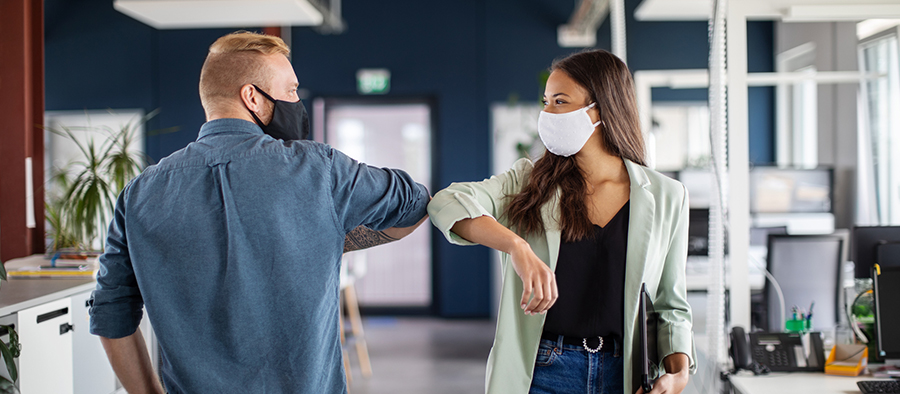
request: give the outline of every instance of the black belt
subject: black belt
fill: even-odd
[[[612,336],[599,337],[597,336],[585,338],[568,336],[563,336],[563,344],[581,347],[590,352],[597,352],[614,353],[616,346],[616,339]],[[540,338],[554,342],[558,342],[560,335],[544,332]]]

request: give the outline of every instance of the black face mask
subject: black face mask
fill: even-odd
[[[253,85],[255,89],[268,99],[274,103],[273,114],[272,118],[268,125],[264,125],[253,111],[250,112],[256,122],[264,132],[276,139],[289,140],[298,140],[307,139],[309,132],[309,119],[308,114],[302,101],[292,102],[275,99],[255,85]]]

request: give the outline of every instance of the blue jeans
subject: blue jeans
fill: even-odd
[[[615,346],[613,353],[605,352],[589,353],[583,347],[563,344],[561,336],[559,341],[541,340],[534,369],[534,374],[529,394],[572,393],[603,394],[623,394],[623,362],[619,343],[607,344]]]

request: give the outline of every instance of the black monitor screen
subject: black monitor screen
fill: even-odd
[[[876,318],[877,325],[879,358],[889,358],[893,359],[900,358],[900,267],[883,267],[875,280]]]
[[[900,266],[900,256],[893,253],[900,245],[900,226],[876,226],[874,227],[854,227],[852,233],[851,259],[855,264],[855,277],[860,278],[869,278],[874,264],[878,263],[883,266]]]
[[[786,169],[775,167],[760,166],[753,168],[750,172],[750,213],[832,213],[832,173],[830,169]]]
[[[703,209],[691,208],[689,214],[689,228],[688,251],[688,255],[708,255],[709,229],[709,209]]]

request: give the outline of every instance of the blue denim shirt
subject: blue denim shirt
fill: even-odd
[[[197,141],[161,160],[133,180],[120,194],[109,230],[90,310],[91,333],[110,338],[126,337],[137,329],[144,305],[159,341],[163,384],[170,393],[346,393],[338,328],[339,270],[345,235],[360,224],[376,230],[413,225],[425,215],[429,192],[403,171],[369,167],[326,145],[309,141],[285,142],[268,137],[256,124],[237,119],[220,119],[203,124]]]

